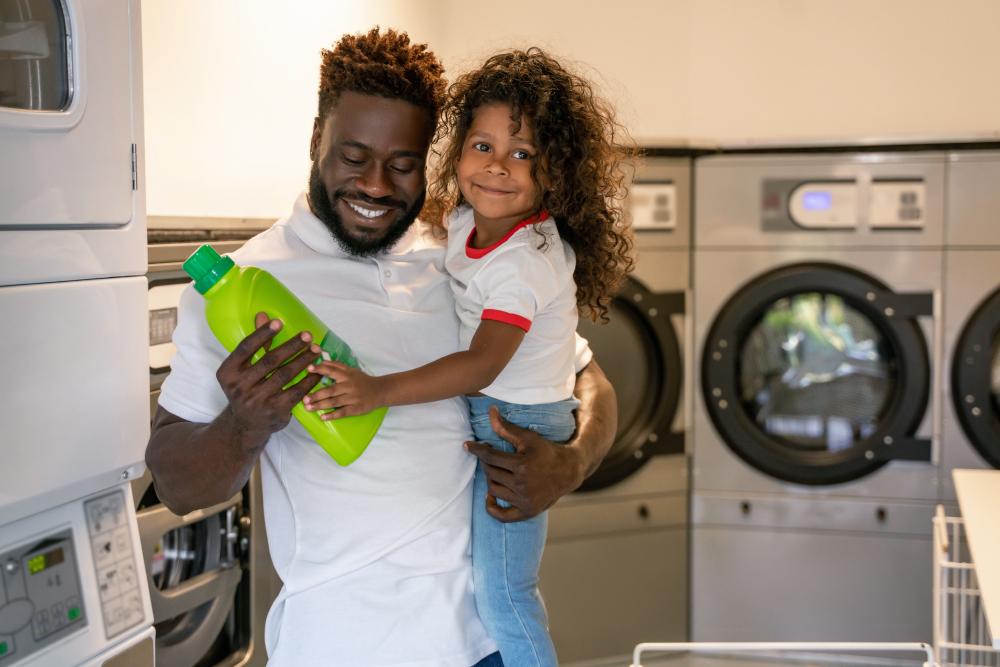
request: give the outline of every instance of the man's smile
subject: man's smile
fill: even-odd
[[[402,208],[396,204],[388,203],[381,204],[368,201],[357,196],[346,195],[342,194],[336,198],[345,206],[341,209],[345,218],[352,220],[352,224],[365,228],[380,229],[391,223],[398,215],[386,215],[395,212],[402,212]]]
[[[369,208],[344,200],[352,210],[368,219],[373,219],[384,215],[389,209],[377,209]]]

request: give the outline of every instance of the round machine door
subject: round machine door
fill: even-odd
[[[702,360],[703,395],[710,417],[725,443],[750,465],[771,476],[790,482],[815,485],[840,483],[866,476],[892,459],[930,460],[930,441],[914,437],[927,406],[930,374],[926,341],[915,318],[932,315],[932,294],[897,294],[872,277],[846,267],[829,264],[788,265],[758,277],[733,296],[720,311],[705,342]]]
[[[157,665],[164,667],[181,667],[198,664],[216,664],[242,649],[234,631],[234,605],[238,604],[243,568],[238,544],[241,515],[245,511],[243,494],[238,494],[225,503],[180,517],[171,513],[159,500],[148,472],[133,484],[133,490],[138,501],[136,514],[147,575],[157,637],[156,645]]]
[[[980,304],[966,324],[956,346],[952,363],[952,396],[956,413],[968,438],[984,459],[996,468],[1000,468],[1000,289]]]
[[[582,318],[577,331],[589,341],[596,359],[614,387],[617,395],[619,423],[615,443],[600,466],[580,487],[579,491],[593,491],[613,485],[634,474],[654,455],[684,452],[683,434],[673,433],[670,429],[678,407],[683,379],[681,355],[678,338],[669,316],[684,313],[684,292],[654,293],[636,279],[628,278],[611,303],[607,323],[595,323]]]

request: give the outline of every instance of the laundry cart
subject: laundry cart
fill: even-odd
[[[996,647],[987,621],[979,582],[966,536],[964,518],[946,516],[943,506],[938,505],[934,522],[934,572],[934,649],[939,667],[1000,666],[1000,647]]]

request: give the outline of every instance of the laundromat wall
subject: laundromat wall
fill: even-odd
[[[450,78],[501,48],[542,46],[578,65],[616,105],[623,121],[640,144],[809,140],[842,141],[853,138],[1000,134],[1000,87],[983,83],[984,67],[1000,61],[1000,44],[993,29],[1000,24],[1000,4],[989,0],[964,0],[954,3],[848,0],[754,0],[636,0],[610,4],[596,0],[516,0],[488,6],[456,0],[345,2],[301,0],[279,6],[268,0],[245,0],[236,13],[226,0],[142,0],[143,56],[149,214],[273,218],[283,215],[309,173],[308,144],[314,115],[319,54],[343,33],[364,31],[375,25],[403,29],[440,55]]]

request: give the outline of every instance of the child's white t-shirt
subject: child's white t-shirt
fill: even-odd
[[[485,395],[512,403],[533,404],[555,402],[571,397],[575,381],[575,334],[578,318],[574,277],[575,256],[571,247],[559,237],[555,221],[544,212],[520,222],[501,240],[487,248],[472,248],[475,227],[472,207],[461,206],[448,219],[448,246],[445,266],[451,278],[460,325],[460,349],[467,350],[481,321],[487,319],[508,323],[525,330],[525,337],[510,361],[492,384],[482,390]]]

